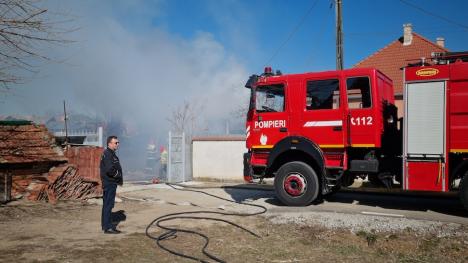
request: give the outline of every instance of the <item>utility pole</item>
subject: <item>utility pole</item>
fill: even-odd
[[[342,70],[343,68],[343,53],[342,22],[342,0],[335,0],[336,20],[336,69],[338,70]]]
[[[67,145],[69,140],[68,139],[68,133],[67,120],[68,120],[66,108],[65,100],[63,101],[64,115],[65,131],[65,145]]]

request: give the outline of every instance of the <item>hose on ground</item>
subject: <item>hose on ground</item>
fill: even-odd
[[[158,247],[174,255],[200,262],[209,262],[204,259],[182,253],[169,248],[163,244],[163,241],[175,238],[177,238],[177,233],[186,233],[196,235],[204,239],[204,244],[201,251],[207,257],[217,262],[225,262],[224,260],[214,255],[207,251],[210,239],[207,235],[196,231],[177,227],[170,227],[161,225],[161,223],[173,220],[208,220],[226,223],[242,230],[260,239],[260,236],[248,229],[231,221],[219,218],[203,216],[192,216],[195,214],[206,214],[228,216],[232,216],[245,217],[263,214],[268,210],[265,206],[238,201],[235,201],[218,196],[197,189],[207,189],[203,187],[189,187],[178,184],[171,184],[167,183],[167,185],[176,190],[183,191],[187,191],[199,193],[228,202],[259,208],[260,208],[260,211],[252,213],[234,213],[210,211],[190,211],[166,214],[155,219],[146,227],[146,236],[153,240],[155,240]],[[151,235],[150,230],[154,225],[166,231],[159,235]],[[244,187],[246,188],[224,186],[223,188],[250,189],[270,191],[269,190]]]

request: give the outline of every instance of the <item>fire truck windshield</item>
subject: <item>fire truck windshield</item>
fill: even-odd
[[[258,86],[255,90],[254,97],[255,95],[255,108],[257,112],[280,112],[284,111],[284,86],[280,84],[278,85]]]

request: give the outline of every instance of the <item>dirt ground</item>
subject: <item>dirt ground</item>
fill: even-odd
[[[141,201],[141,196],[146,196],[143,191],[136,191],[128,195],[114,208],[116,221],[120,221],[118,227],[124,233],[119,235],[105,235],[100,230],[101,205],[75,201],[62,201],[55,205],[42,202],[15,201],[0,207],[0,262],[194,262],[173,255],[159,248],[156,243],[145,235],[145,228],[154,218],[169,213],[200,210],[227,211],[230,206],[216,208],[217,204],[204,197],[206,207],[193,206],[183,202],[183,194],[173,202],[164,202],[158,199],[148,202]],[[273,224],[268,216],[259,215],[250,217],[223,217],[239,224],[261,236],[257,238],[238,228],[224,223],[201,220],[177,220],[164,223],[169,226],[176,226],[201,232],[210,237],[208,251],[217,257],[229,262],[430,262],[468,262],[468,226],[461,226],[459,235],[439,236],[429,233],[421,234],[410,229],[392,233],[365,231],[352,232],[348,229],[328,229],[320,226],[289,223]],[[200,252],[203,245],[203,239],[194,235],[178,232],[176,236],[160,242],[170,249],[212,262]],[[156,235],[164,232],[156,228],[151,228],[151,234]],[[161,189],[158,194],[167,195]]]

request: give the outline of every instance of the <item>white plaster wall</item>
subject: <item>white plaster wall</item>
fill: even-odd
[[[204,178],[220,180],[243,180],[243,154],[246,152],[245,141],[193,141],[193,157],[192,161],[193,167],[193,178],[196,179]]]

